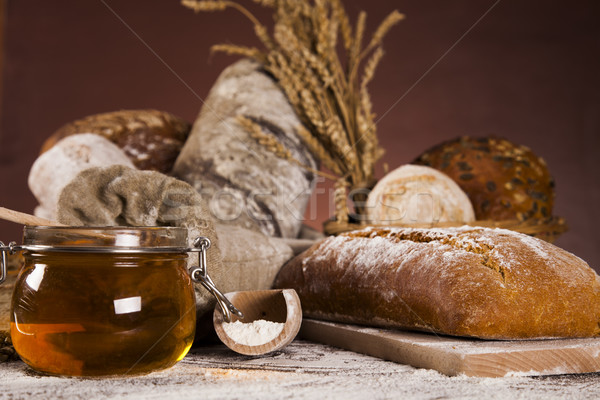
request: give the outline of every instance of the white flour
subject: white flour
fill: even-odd
[[[257,320],[250,323],[244,323],[240,321],[230,322],[223,322],[223,328],[226,334],[233,340],[239,344],[251,346],[256,346],[265,344],[276,338],[282,331],[284,327],[284,323],[280,323],[263,320]]]
[[[564,375],[533,378],[524,376],[497,378],[448,377],[432,370],[420,369],[297,339],[280,352],[266,357],[248,357],[240,355],[222,346],[200,346],[193,348],[183,360],[171,368],[140,376],[97,379],[63,378],[36,374],[19,360],[0,364],[0,399],[47,399],[92,400],[117,399],[132,400],[198,398],[205,400],[221,400],[225,398],[272,400],[291,399],[298,400],[327,399],[359,400],[418,399],[476,400],[537,399],[551,400],[574,399],[600,399],[600,376],[596,374]]]

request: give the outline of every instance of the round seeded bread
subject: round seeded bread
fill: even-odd
[[[416,159],[414,163],[433,167],[443,172],[455,181],[468,196],[473,206],[476,218],[483,220],[489,219],[500,220],[516,219],[523,221],[532,218],[543,218],[552,216],[554,197],[554,182],[543,159],[524,146],[515,144],[505,139],[486,137],[480,138],[463,137],[442,143],[426,151]]]

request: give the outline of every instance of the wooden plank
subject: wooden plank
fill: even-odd
[[[421,368],[433,369],[450,376],[460,375],[486,377],[497,377],[511,375],[552,375],[595,372],[600,371],[600,338],[503,341],[490,341],[442,336],[432,334],[381,329],[307,319],[303,319],[300,335],[305,339]]]

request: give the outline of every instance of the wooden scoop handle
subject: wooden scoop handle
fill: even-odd
[[[0,219],[6,220],[24,225],[43,226],[66,226],[62,224],[43,218],[28,214],[12,210],[0,206]]]

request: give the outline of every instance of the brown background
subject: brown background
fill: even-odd
[[[393,1],[345,1],[352,16],[362,9],[368,11],[370,29],[395,7],[408,16],[386,39],[386,55],[371,88],[375,109],[382,118],[378,122],[379,137],[387,152],[384,161],[392,168],[408,162],[432,144],[461,135],[499,135],[528,146],[545,158],[557,183],[556,214],[566,217],[571,229],[557,243],[585,259],[596,269],[600,268],[598,237],[600,194],[600,164],[597,156],[600,140],[600,1],[590,0],[553,2],[543,1],[421,0]],[[233,59],[224,55],[209,56],[209,45],[218,42],[255,44],[251,27],[237,12],[197,15],[179,5],[177,0],[139,0],[71,1],[7,0],[4,27],[2,117],[0,135],[0,205],[31,213],[36,202],[25,185],[28,171],[43,140],[62,124],[85,115],[127,108],[154,108],[168,111],[192,121],[216,77]],[[322,183],[307,216],[307,222],[318,227],[329,215],[328,185]],[[0,241],[20,239],[20,227],[0,221]],[[258,15],[268,20],[270,14],[258,10]]]

